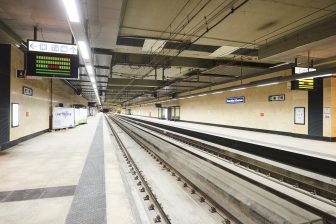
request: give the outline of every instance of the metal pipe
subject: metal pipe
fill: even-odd
[[[37,26],[34,26],[34,40],[37,40],[37,33],[38,29]]]

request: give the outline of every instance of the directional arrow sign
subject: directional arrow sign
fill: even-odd
[[[72,47],[69,49],[71,53],[73,53],[77,52],[77,48],[73,47]]]
[[[29,49],[27,50],[32,51],[40,52],[57,53],[68,54],[72,55],[76,55],[78,54],[78,50],[76,45],[74,45],[63,43],[57,43],[38,41],[33,41],[29,40],[28,43]],[[59,52],[59,49],[61,49],[61,52]]]

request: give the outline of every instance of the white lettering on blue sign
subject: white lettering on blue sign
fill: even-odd
[[[226,103],[230,104],[243,103],[245,102],[245,97],[228,97],[230,98],[226,98]]]
[[[58,53],[67,54],[76,55],[78,54],[78,50],[76,45],[67,44],[57,43],[46,42],[32,41],[28,41],[28,50],[31,51],[39,52]]]

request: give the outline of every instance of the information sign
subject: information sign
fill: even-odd
[[[283,94],[279,95],[272,95],[268,97],[268,100],[271,101],[285,101],[285,95]]]
[[[313,77],[312,79],[305,79],[295,80],[291,82],[291,89],[294,90],[314,90],[315,88],[314,81]]]
[[[23,86],[22,91],[23,94],[29,96],[33,96],[33,89],[25,86]]]
[[[229,104],[245,103],[245,97],[243,96],[239,97],[232,97],[226,98],[226,103]]]
[[[79,59],[77,50],[77,46],[73,45],[56,43],[44,42],[32,41],[28,41],[29,50],[27,53],[27,76],[43,77],[52,78],[74,79],[78,79],[78,75]]]

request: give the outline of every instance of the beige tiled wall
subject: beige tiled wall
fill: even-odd
[[[336,137],[336,78],[331,78],[331,89],[330,93],[331,99],[331,120],[330,118],[331,126],[331,135],[332,137]]]
[[[308,113],[307,109],[308,105],[308,93],[305,91],[291,91],[289,88],[289,83],[281,83],[281,84],[270,86],[249,88],[245,90],[231,92],[227,92],[220,94],[210,95],[175,101],[171,101],[168,103],[163,103],[163,106],[181,106],[181,112],[180,116],[182,121],[183,120],[210,123],[270,130],[304,134],[308,134]],[[149,105],[135,108],[132,108],[132,113],[136,115],[149,116],[150,113],[153,117],[157,117],[157,110],[153,105]],[[294,107],[306,107],[305,116],[306,121],[305,125],[298,125],[294,124]],[[291,69],[274,73],[252,78],[244,81],[249,82],[267,78],[291,75]],[[236,97],[245,95],[246,103],[240,104],[226,104],[226,97]],[[281,102],[269,102],[267,96],[285,94],[286,100]],[[239,84],[225,84],[218,86],[212,87],[212,89],[217,89]],[[263,112],[264,116],[260,116]],[[202,92],[200,90],[196,92]]]
[[[304,91],[292,91],[287,88],[287,83],[283,83],[275,86],[249,88],[245,90],[224,93],[220,94],[210,95],[175,101],[171,103],[163,104],[163,106],[174,106],[179,105],[181,108],[180,116],[182,121],[183,120],[210,123],[237,126],[279,131],[306,134],[308,133],[307,122],[308,113],[306,109],[306,125],[294,125],[294,107],[303,107],[307,108],[308,104],[308,94]],[[154,105],[132,108],[132,113],[136,115],[149,116],[149,112],[155,118],[157,115],[157,110]],[[240,96],[245,96],[246,103],[236,104],[226,104],[226,97],[237,97]],[[286,100],[278,102],[268,102],[269,95],[285,94]],[[264,116],[260,116],[263,112]]]
[[[24,56],[22,52],[15,47],[12,47],[11,60],[11,103],[19,103],[20,107],[20,123],[19,127],[11,128],[10,133],[10,141],[44,130],[49,128],[49,122],[51,111],[51,81],[52,83],[52,97],[54,106],[60,103],[64,103],[64,106],[69,106],[73,104],[80,104],[87,105],[87,100],[82,97],[75,94],[74,91],[61,80],[53,79],[29,79],[25,80],[16,78],[16,69],[24,69]],[[22,94],[23,85],[33,89],[33,96],[27,96]]]

